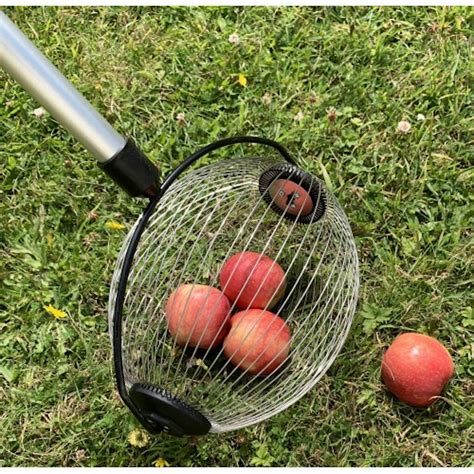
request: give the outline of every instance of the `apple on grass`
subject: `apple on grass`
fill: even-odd
[[[273,313],[259,309],[251,309],[236,313],[230,320],[230,330],[223,343],[224,355],[235,365],[251,374],[268,375],[276,371],[284,362],[288,356],[291,338],[291,332],[285,321]]]
[[[227,298],[219,289],[205,285],[185,284],[178,287],[170,296],[166,304],[165,313],[169,332],[179,345],[183,346],[187,345],[206,349],[213,348],[222,342],[228,331],[231,307]]]
[[[285,273],[279,264],[267,256],[256,252],[246,251],[234,255],[224,263],[219,276],[220,287],[229,300],[234,303],[237,308],[242,310],[252,308],[270,309],[274,307],[284,294],[286,287],[286,282]]]
[[[436,400],[449,380],[453,376],[454,366],[450,355],[444,346],[435,339],[429,336],[417,333],[404,333],[397,337],[383,356],[381,372],[382,379],[387,387],[397,398],[414,407],[428,407]]]

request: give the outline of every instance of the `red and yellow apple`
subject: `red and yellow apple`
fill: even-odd
[[[436,400],[449,380],[453,376],[454,366],[450,355],[444,346],[435,339],[429,336],[417,333],[404,333],[396,338],[383,356],[381,372],[383,382],[387,387],[397,398],[414,407],[428,407]]]
[[[235,365],[251,374],[266,375],[273,373],[282,365],[288,356],[291,337],[290,329],[282,318],[270,312],[259,309],[251,309],[236,313],[230,320],[230,330],[223,343],[224,355]]]
[[[286,282],[285,273],[278,263],[263,254],[248,251],[235,254],[226,261],[221,270],[219,277],[221,289],[231,302],[235,303],[236,307],[242,310],[252,308],[262,308],[270,309],[274,307],[284,294],[286,287]]]
[[[227,298],[219,289],[204,285],[184,284],[177,288],[169,297],[165,308],[165,314],[169,332],[179,345],[205,348],[214,347],[222,342],[228,331],[231,306]]]
[[[269,194],[275,204],[281,209],[294,216],[300,215],[303,216],[310,214],[313,209],[313,201],[310,195],[303,187],[292,181],[287,179],[276,179],[269,187]]]

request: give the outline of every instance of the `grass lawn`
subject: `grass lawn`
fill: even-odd
[[[326,179],[348,214],[357,242],[361,266],[361,295],[350,335],[339,357],[314,390],[290,408],[262,424],[236,432],[193,439],[157,435],[140,447],[131,445],[127,435],[139,425],[116,395],[107,325],[107,293],[116,257],[126,232],[143,209],[143,201],[130,199],[102,174],[89,154],[47,114],[33,114],[39,105],[2,72],[0,114],[0,258],[0,466],[96,465],[151,466],[159,457],[174,466],[467,466],[473,463],[474,386],[472,288],[472,134],[472,92],[469,83],[473,9],[467,8],[53,8],[10,7],[4,10],[118,130],[131,134],[165,174],[200,146],[229,135],[254,134],[279,140],[294,154],[302,168]],[[395,336],[405,331],[423,332],[439,339],[452,354],[457,370],[442,399],[427,410],[415,410],[397,401],[385,391],[379,377],[381,356]],[[68,314],[58,320],[43,308],[50,304]],[[410,130],[396,130],[400,121],[409,121]]]

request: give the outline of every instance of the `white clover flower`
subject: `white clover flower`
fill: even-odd
[[[304,119],[304,115],[302,111],[300,111],[294,116],[294,120],[300,122]]]
[[[406,134],[407,132],[408,134],[411,129],[411,125],[408,121],[404,120],[403,120],[399,122],[397,126],[397,132]]]
[[[240,39],[238,35],[235,32],[228,37],[228,41],[232,44],[238,44]]]
[[[416,117],[417,121],[424,121],[426,118],[424,114],[419,113]]]
[[[269,105],[272,101],[272,98],[270,94],[269,93],[265,93],[262,97],[262,101],[265,105]]]
[[[337,116],[337,111],[335,107],[330,107],[327,111],[327,117],[330,122],[334,122],[336,120]]]
[[[46,110],[42,107],[41,107],[34,109],[33,113],[37,118],[41,118],[46,114]]]
[[[181,112],[176,115],[176,121],[179,125],[184,126],[186,125],[186,118],[184,113],[182,112]]]

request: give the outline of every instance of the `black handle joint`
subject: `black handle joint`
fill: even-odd
[[[132,197],[153,197],[157,195],[160,189],[159,182],[159,171],[155,165],[138,148],[130,137],[126,143],[125,147],[112,158],[103,163],[99,163],[99,167],[105,171],[108,175]]]

